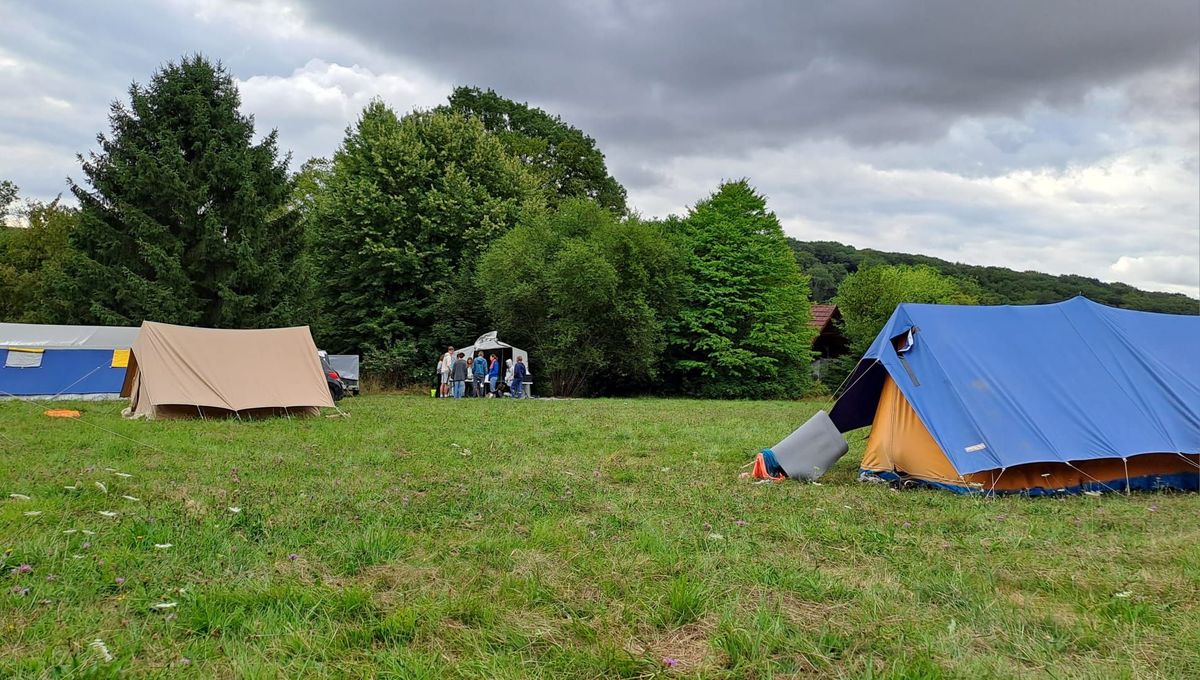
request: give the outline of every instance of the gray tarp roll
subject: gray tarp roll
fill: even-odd
[[[770,449],[777,462],[789,477],[795,479],[814,480],[820,477],[839,459],[848,452],[848,444],[824,410],[818,412],[779,443]]]

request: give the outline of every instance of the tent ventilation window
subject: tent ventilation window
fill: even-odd
[[[911,327],[903,333],[891,338],[891,343],[898,356],[901,363],[907,374],[914,386],[920,386],[920,382],[912,368],[904,355],[908,352],[912,350],[915,345],[916,334],[919,329],[915,327]]]
[[[915,345],[915,335],[918,330],[915,326],[900,334],[891,338],[891,342],[897,354],[902,355],[912,349]]]
[[[9,348],[5,360],[4,366],[7,368],[38,368],[42,366],[43,353],[42,349],[32,350]]]

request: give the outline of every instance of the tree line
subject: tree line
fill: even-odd
[[[957,280],[975,296],[979,304],[1041,304],[1057,302],[1079,295],[1109,306],[1164,313],[1193,314],[1200,312],[1200,301],[1182,294],[1141,290],[1123,283],[1105,283],[1093,278],[1076,275],[1054,275],[1033,271],[1017,271],[1002,267],[961,264],[923,255],[887,252],[870,249],[860,249],[832,241],[801,241],[789,238],[790,243],[804,271],[810,275],[813,300],[819,302],[834,301],[844,277],[861,269],[881,265],[924,266]]]
[[[611,176],[595,140],[556,116],[479,88],[458,87],[440,108],[398,113],[377,99],[365,107],[330,157],[309,159],[294,174],[273,130],[259,137],[253,117],[242,112],[235,81],[223,66],[197,54],[167,65],[114,103],[96,149],[80,157],[80,178],[67,181],[77,204],[27,202],[16,210],[22,228],[0,229],[0,319],[19,322],[135,325],[144,320],[224,328],[309,325],[322,349],[363,354],[365,368],[397,385],[428,380],[441,348],[468,343],[489,329],[531,352],[539,384],[559,395],[655,393],[723,397],[796,397],[809,388],[809,285],[765,199],[746,180],[724,181],[683,216],[645,220],[627,207],[625,189]],[[13,206],[17,187],[3,183],[0,206]]]
[[[683,215],[646,220],[628,206],[625,189],[612,177],[594,139],[552,114],[477,87],[456,87],[443,106],[400,114],[379,100],[368,103],[329,157],[308,159],[294,172],[273,131],[259,137],[253,117],[242,113],[235,81],[221,64],[191,55],[161,69],[113,104],[95,150],[80,157],[80,178],[67,183],[79,206],[17,200],[17,187],[0,181],[0,208],[22,228],[0,229],[0,321],[136,325],[144,320],[227,328],[309,325],[319,346],[332,352],[363,354],[364,369],[397,386],[431,379],[434,361],[448,344],[462,346],[488,330],[530,351],[539,384],[557,395],[674,394],[724,398],[789,397],[832,389],[901,301],[973,304],[1053,302],[1081,293],[1107,305],[1196,314],[1196,300],[1087,279],[955,264],[932,258],[787,239],[764,197],[745,180],[724,181]],[[810,300],[838,302],[853,351],[815,385],[811,377]]]

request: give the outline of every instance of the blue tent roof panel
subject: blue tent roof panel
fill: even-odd
[[[1033,306],[963,306],[903,304],[897,308],[850,379],[851,386],[834,407],[830,416],[843,432],[871,423],[886,370],[960,474],[1031,463],[1126,457],[1153,452],[1200,453],[1200,316],[1167,315],[1110,308],[1079,297],[1057,304]],[[911,346],[905,350],[904,342],[911,330]]]

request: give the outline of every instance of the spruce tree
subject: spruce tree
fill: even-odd
[[[109,118],[111,131],[98,136],[99,150],[80,159],[86,183],[70,185],[80,204],[79,224],[70,237],[79,254],[70,269],[76,321],[131,325],[148,320],[215,327],[262,327],[304,322],[304,300],[297,299],[297,263],[303,249],[302,228],[289,206],[290,186],[286,158],[279,158],[274,130],[256,143],[253,117],[239,113],[240,98],[234,80],[224,67],[197,54],[164,66],[146,85],[132,84],[128,103],[113,102]]]

